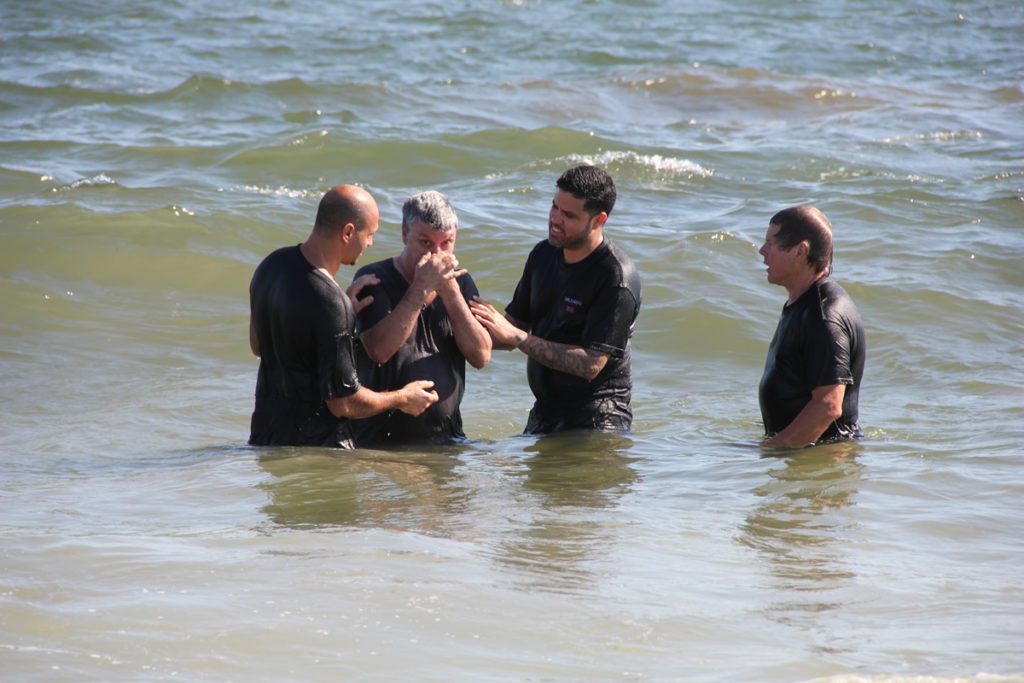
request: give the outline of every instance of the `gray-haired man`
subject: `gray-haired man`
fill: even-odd
[[[459,219],[445,196],[438,191],[426,191],[411,196],[403,206],[402,235],[404,247],[400,255],[362,267],[355,276],[368,279],[360,295],[373,298],[358,314],[360,381],[376,390],[406,385],[405,377],[433,380],[438,402],[416,417],[393,410],[353,425],[357,444],[363,447],[415,442],[448,443],[465,439],[459,407],[464,393],[466,361],[478,369],[489,363],[492,343],[490,335],[472,314],[467,303],[479,292],[468,271],[460,268],[454,250]]]

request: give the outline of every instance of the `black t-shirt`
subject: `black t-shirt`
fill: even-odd
[[[416,442],[449,443],[465,439],[459,407],[464,394],[466,361],[456,342],[452,324],[442,299],[438,296],[419,313],[414,332],[385,364],[379,365],[369,358],[359,341],[356,348],[361,382],[375,391],[398,390],[413,380],[431,380],[440,400],[415,417],[395,409],[364,420],[356,421],[353,426],[356,442],[361,446]],[[408,290],[408,283],[390,258],[361,267],[355,277],[371,273],[380,279],[380,283],[363,289],[359,297],[374,296],[373,302],[358,314],[359,334],[374,326],[393,311]],[[457,279],[463,297],[467,302],[479,292],[469,273]]]
[[[858,401],[866,354],[866,342],[861,318],[851,298],[837,283],[826,277],[816,282],[794,302],[785,306],[770,345],[759,389],[759,400],[766,433],[772,436],[787,427],[810,400],[812,391],[817,387],[838,384],[847,385],[841,415],[819,438],[819,442],[860,437]]]
[[[348,420],[335,417],[326,406],[325,400],[353,395],[359,388],[353,349],[355,317],[351,301],[337,283],[306,260],[296,245],[275,250],[257,267],[250,285],[251,318],[259,344],[260,361],[249,443],[255,445],[310,445],[353,448]]]
[[[610,355],[606,365],[593,381],[548,368],[530,358],[527,363],[528,381],[536,400],[525,431],[536,434],[577,428],[628,430],[632,422],[631,400],[630,341],[641,304],[640,277],[630,258],[606,238],[603,243],[583,260],[573,264],[565,263],[563,250],[544,240],[531,251],[511,303],[505,308],[509,316],[528,325],[532,334],[548,341],[577,346]]]

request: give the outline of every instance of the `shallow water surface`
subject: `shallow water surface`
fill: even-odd
[[[353,2],[340,13],[298,0],[267,5],[140,2],[128,9],[87,2],[5,6],[0,24],[0,461],[0,671],[10,680],[943,681],[1024,681],[1023,478],[1024,358],[1024,85],[1024,8],[1010,3],[707,3],[692,7],[657,1],[437,3]],[[488,369],[469,372],[463,412],[470,443],[456,447],[391,451],[249,448],[245,444],[257,363],[247,349],[248,279],[264,254],[306,237],[321,193],[338,182],[361,182],[378,198],[383,224],[366,261],[398,253],[401,201],[415,190],[440,189],[461,216],[458,253],[488,300],[507,303],[530,247],[542,237],[557,174],[577,162],[602,164],[616,179],[620,196],[606,231],[641,268],[645,298],[633,346],[635,431],[627,435],[520,436],[531,401],[521,353],[496,353]],[[835,226],[835,277],[853,296],[866,323],[869,351],[861,407],[864,440],[798,452],[762,454],[756,386],[785,292],[767,284],[758,250],[773,212],[802,201],[820,205]]]

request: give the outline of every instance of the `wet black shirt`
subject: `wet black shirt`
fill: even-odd
[[[326,406],[325,400],[353,395],[359,388],[353,349],[355,317],[351,301],[334,280],[311,265],[296,246],[275,250],[257,267],[250,285],[251,318],[259,344],[260,360],[249,443],[255,445],[310,445],[353,448],[348,420],[335,417]]]
[[[630,259],[615,245],[606,239],[597,249],[581,261],[571,264],[565,262],[562,249],[542,240],[530,253],[512,301],[505,310],[512,318],[527,324],[532,334],[548,341],[583,347],[610,355],[606,365],[593,381],[549,368],[530,358],[527,363],[528,381],[536,399],[525,432],[536,434],[571,429],[629,429],[632,421],[631,398],[630,341],[641,304],[640,276]]]
[[[438,296],[419,313],[414,332],[387,362],[379,365],[372,361],[358,341],[357,348],[360,378],[364,385],[376,391],[398,390],[413,380],[431,380],[440,400],[415,417],[395,409],[353,424],[357,444],[364,446],[417,442],[449,443],[465,439],[459,407],[464,394],[466,361],[455,340],[453,327],[443,301]],[[374,296],[373,302],[358,314],[358,326],[360,334],[374,326],[392,312],[408,290],[409,284],[390,258],[362,267],[356,274],[357,278],[366,274],[376,275],[381,283],[363,289],[359,297]],[[467,302],[479,292],[469,273],[457,278],[460,289]]]
[[[838,384],[846,385],[841,417],[830,425],[818,442],[859,437],[861,432],[858,422],[858,401],[866,354],[866,345],[862,321],[852,300],[840,286],[826,276],[819,280],[794,302],[785,306],[770,345],[759,389],[759,400],[766,433],[772,436],[787,427],[810,400],[812,391],[817,387]]]

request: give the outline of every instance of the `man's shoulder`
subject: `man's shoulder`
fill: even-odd
[[[842,314],[850,310],[857,311],[852,298],[840,284],[827,276],[816,284],[817,299],[824,314]]]
[[[843,287],[829,276],[824,276],[817,284],[819,295],[822,299],[839,299],[843,298],[850,299],[849,295]]]
[[[269,266],[275,266],[281,263],[293,259],[295,253],[299,252],[299,245],[291,245],[277,248],[264,257],[260,263],[257,269],[264,269]]]
[[[272,280],[276,278],[277,274],[290,268],[295,261],[295,254],[300,253],[298,245],[279,247],[263,258],[254,271],[250,287],[259,283],[266,283],[268,279]]]
[[[529,260],[543,259],[552,260],[556,257],[560,257],[562,252],[561,248],[555,246],[547,239],[543,239],[536,243],[532,248],[529,254]]]
[[[842,286],[827,276],[812,285],[798,300],[788,307],[805,329],[825,329],[832,325],[837,325],[844,329],[856,329],[862,326],[860,316],[852,299]]]
[[[553,245],[546,239],[536,243],[530,251],[527,257],[525,265],[525,271],[534,273],[541,272],[546,272],[560,268],[564,261],[562,254],[562,249]]]
[[[397,300],[403,296],[409,284],[402,275],[396,266],[392,258],[387,258],[363,266],[356,271],[353,280],[365,275],[372,275],[378,278],[379,282],[363,289],[363,296],[371,294],[382,302],[386,299],[392,300],[392,305],[397,304]],[[362,317],[369,318],[373,316],[369,309],[364,309]]]
[[[640,288],[640,274],[631,258],[614,242],[606,238],[601,246],[603,254],[601,260],[602,266],[613,272],[616,284],[638,292]]]
[[[318,316],[327,315],[330,319],[354,320],[355,314],[353,304],[341,286],[335,279],[313,267],[295,276],[286,277],[277,295],[281,301],[287,301],[290,309],[298,316]]]
[[[363,275],[370,274],[379,276],[384,275],[389,275],[395,271],[393,260],[391,257],[384,259],[361,266],[356,272],[354,277],[357,278]]]

